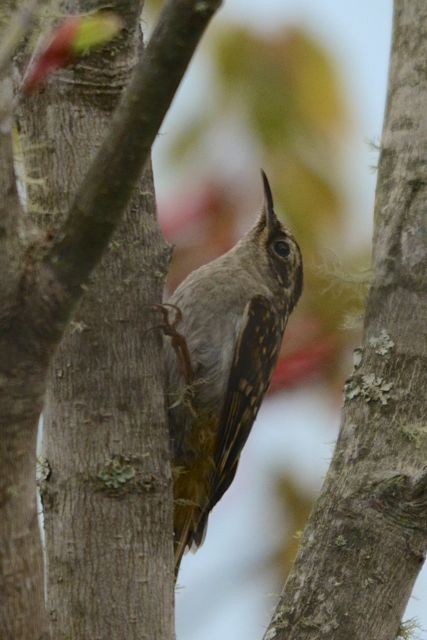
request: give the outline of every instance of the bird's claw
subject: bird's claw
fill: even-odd
[[[194,372],[192,367],[190,354],[185,337],[177,331],[177,326],[182,319],[182,313],[178,306],[168,303],[161,304],[153,304],[152,308],[160,311],[162,315],[163,321],[157,328],[161,329],[165,336],[171,337],[171,345],[175,352],[177,357],[178,365],[187,385],[190,385],[194,377]],[[169,316],[169,310],[173,310],[175,314],[172,321]]]

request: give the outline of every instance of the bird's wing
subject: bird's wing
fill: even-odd
[[[211,478],[209,482],[209,495],[204,508],[190,511],[191,523],[179,537],[181,542],[177,547],[177,568],[186,546],[201,546],[205,535],[209,513],[229,487],[235,475],[242,449],[247,439],[268,385],[279,353],[286,317],[278,315],[266,297],[259,295],[253,297],[246,306],[243,315],[230,369],[224,402],[220,413],[218,433],[214,449],[214,458]]]
[[[250,432],[265,393],[269,385],[271,377],[279,352],[286,318],[280,317],[265,296],[258,295],[252,298],[245,308],[240,331],[235,348],[229,376],[226,394],[219,421],[219,433],[216,448],[211,500],[209,511],[218,502],[233,480],[241,452]]]

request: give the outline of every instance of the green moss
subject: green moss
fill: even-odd
[[[115,456],[107,462],[103,469],[97,474],[97,478],[106,489],[115,490],[122,488],[127,483],[135,477],[136,473],[135,468],[128,462],[130,461],[120,456]]]

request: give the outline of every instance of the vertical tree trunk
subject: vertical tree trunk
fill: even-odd
[[[135,58],[139,7],[128,0],[117,0],[108,6],[121,12],[126,22],[122,37],[107,53],[87,58],[74,72],[65,72],[45,92],[21,105],[20,118],[25,164],[32,178],[28,192],[32,216],[25,217],[17,195],[11,129],[13,109],[3,101],[8,92],[0,85],[0,349],[0,596],[0,634],[11,638],[40,639],[44,631],[41,548],[38,540],[34,480],[36,429],[46,385],[46,373],[67,326],[70,330],[52,371],[48,397],[46,450],[53,459],[42,461],[41,491],[46,509],[50,600],[53,637],[122,637],[171,637],[173,606],[172,502],[159,337],[146,332],[151,302],[160,298],[169,251],[162,240],[155,222],[151,172],[142,180],[120,231],[118,226],[142,169],[148,162],[150,148],[196,47],[220,0],[171,0],[166,4],[145,55],[139,57],[119,109],[110,117]],[[0,75],[6,72],[17,38],[16,33],[1,50]],[[64,9],[93,10],[98,0],[84,0],[80,3],[64,2]],[[111,242],[108,253],[94,281],[96,291],[87,286],[90,275]],[[68,326],[76,305],[85,290],[90,290],[80,316]],[[56,431],[61,447],[48,439]],[[103,136],[99,152],[93,153]],[[86,602],[80,593],[92,596]]]
[[[46,539],[48,606],[53,638],[69,638],[173,638],[173,592],[170,557],[172,537],[170,482],[162,380],[162,358],[158,336],[146,330],[153,322],[149,309],[150,304],[161,299],[164,254],[158,250],[159,236],[154,226],[152,176],[147,172],[140,193],[100,268],[76,318],[54,361],[45,409],[45,456],[51,474],[42,487]]]
[[[149,305],[160,300],[169,252],[160,235],[155,217],[155,202],[151,171],[148,166],[122,223],[98,269],[52,365],[44,416],[44,474],[40,485],[45,521],[48,609],[53,639],[160,638],[173,638],[172,504],[163,387],[161,344],[159,335],[148,329],[156,322]],[[22,142],[28,174],[42,179],[42,185],[29,189],[30,212],[47,232],[56,228],[110,122],[111,115],[134,61],[138,38],[139,3],[117,1],[110,7],[120,13],[127,23],[124,37],[107,52],[85,58],[74,70],[63,71],[44,93],[26,104],[20,114]],[[81,13],[93,8],[94,3],[84,0],[71,7]]]
[[[381,148],[376,199],[373,263],[374,278],[367,303],[363,348],[358,352],[353,374],[346,386],[342,425],[334,456],[321,494],[306,528],[297,559],[285,587],[265,640],[302,640],[327,638],[331,640],[390,640],[396,638],[401,618],[416,578],[422,566],[427,548],[427,446],[425,390],[427,386],[426,284],[427,122],[427,3],[423,0],[396,0],[388,97]]]
[[[35,482],[37,425],[44,391],[44,378],[43,363],[35,367],[31,352],[26,351],[24,335],[17,320],[17,292],[19,288],[19,278],[24,250],[25,233],[20,224],[21,209],[18,197],[13,161],[12,132],[3,119],[0,129],[0,486],[0,637],[5,640],[14,640],[22,638],[38,640],[46,626],[46,621],[43,598],[42,557],[36,510],[36,489]],[[10,80],[0,79],[0,118],[4,117],[7,99],[11,86]],[[21,392],[25,387],[26,395]]]
[[[41,397],[33,398],[34,402],[25,418],[15,415],[10,397],[0,402],[1,422],[0,455],[1,467],[0,490],[0,508],[3,522],[0,528],[0,563],[1,567],[0,598],[0,627],[4,640],[14,640],[20,638],[39,640],[46,625],[42,580],[43,566],[38,522],[35,508],[36,498],[35,472],[36,462],[36,437],[38,417],[37,409],[40,410]],[[2,388],[8,394],[12,389],[12,384]],[[29,444],[33,445],[30,451]]]

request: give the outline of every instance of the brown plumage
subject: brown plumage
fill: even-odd
[[[179,309],[181,316],[176,323],[176,330],[185,341],[191,363],[191,375],[184,376],[180,353],[166,340],[166,359],[168,382],[168,404],[173,455],[175,556],[176,572],[186,548],[193,545],[199,546],[203,540],[209,513],[231,484],[236,472],[241,451],[247,439],[273,372],[287,320],[301,293],[302,287],[302,262],[300,250],[293,236],[277,219],[267,178],[263,173],[265,200],[263,211],[255,224],[233,249],[224,255],[190,274],[177,289],[169,301]]]

